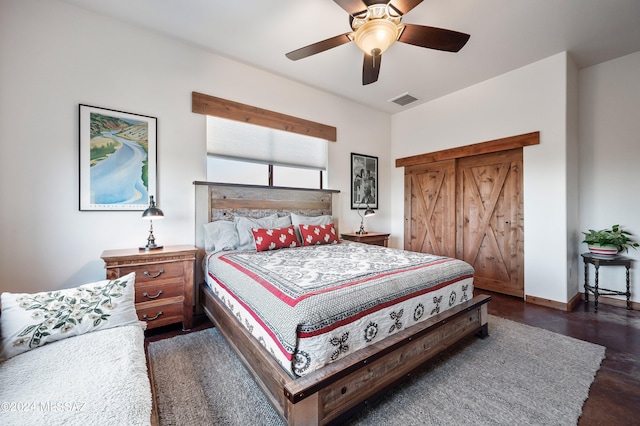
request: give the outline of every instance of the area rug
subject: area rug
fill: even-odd
[[[397,387],[353,416],[344,424],[357,425],[401,424],[406,425],[508,425],[521,424],[544,425],[576,425],[590,387],[605,355],[604,347],[490,315],[489,324],[490,335],[487,339],[469,338],[410,380]],[[151,343],[148,348],[156,389],[160,426],[187,425],[283,425],[282,421],[217,330],[213,328]]]

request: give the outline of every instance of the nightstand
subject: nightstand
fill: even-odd
[[[389,233],[381,233],[369,232],[365,234],[351,233],[347,233],[341,234],[342,239],[373,245],[377,245],[387,247],[388,245]]]
[[[180,246],[166,246],[161,249],[148,251],[136,249],[108,250],[104,251],[101,256],[105,263],[106,278],[112,280],[135,271],[135,307],[140,320],[147,322],[147,329],[150,329],[182,321],[183,330],[191,329],[193,318],[194,282],[195,263],[197,250],[194,246],[182,245]]]

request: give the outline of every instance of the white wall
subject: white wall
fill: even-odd
[[[567,53],[562,53],[398,114],[392,116],[392,144],[391,155],[394,159],[536,131],[541,131],[541,144],[524,148],[524,166],[525,294],[564,303],[567,299],[567,284],[570,266],[567,259],[568,172],[577,173],[576,168],[567,169],[567,150],[568,78],[576,73]],[[403,246],[403,185],[404,167],[392,171],[392,232],[395,237],[394,245]],[[571,279],[575,281],[578,277],[574,273]]]
[[[140,219],[141,212],[82,212],[78,210],[78,103],[158,117],[158,200],[166,218],[153,224],[158,244],[189,244],[194,242],[194,180],[206,180],[205,143],[205,117],[191,112],[191,91],[197,91],[335,126],[338,130],[338,141],[329,145],[329,188],[341,190],[339,218],[342,231],[356,230],[360,219],[349,207],[350,151],[380,157],[379,193],[381,209],[367,222],[370,229],[386,231],[390,220],[390,162],[389,157],[390,117],[386,114],[221,57],[195,47],[56,1],[2,0],[0,8],[0,199],[2,204],[0,226],[0,291],[36,291],[68,287],[103,278],[104,270],[100,254],[106,249],[136,247],[145,243],[149,224]]]
[[[640,199],[638,187],[640,180],[640,81],[640,51],[620,58],[581,70],[579,78],[580,94],[579,98],[580,176],[580,230],[607,228],[617,223],[635,235],[636,240],[640,240]],[[610,289],[624,290],[625,275],[623,267],[600,268],[600,285]],[[640,251],[630,250],[627,256],[635,260],[631,274],[632,286],[632,300],[640,302]],[[590,267],[590,280],[593,285],[593,267]],[[581,267],[580,284],[585,275]],[[586,251],[586,244],[581,244],[582,253]]]

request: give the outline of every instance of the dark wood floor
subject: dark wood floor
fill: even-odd
[[[640,425],[640,311],[628,311],[623,308],[600,304],[598,313],[593,313],[593,303],[588,305],[582,304],[570,313],[531,304],[514,297],[481,291],[492,296],[492,300],[489,304],[489,314],[545,329],[576,338],[598,344],[606,347],[606,357],[602,364],[590,389],[589,397],[583,408],[583,412],[578,424],[582,426],[599,425],[613,426],[624,425]],[[177,327],[170,326],[147,331],[146,343],[184,333]],[[212,326],[206,317],[196,317],[193,331]]]

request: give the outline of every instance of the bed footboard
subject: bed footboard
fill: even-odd
[[[410,376],[413,372],[450,347],[470,335],[477,334],[482,337],[488,336],[488,317],[487,304],[491,298],[484,295],[479,295],[468,301],[398,333],[309,374],[295,379],[289,376],[258,342],[253,338],[226,307],[219,302],[205,283],[201,285],[203,309],[236,353],[274,408],[289,425],[317,425],[335,422],[370,399]]]

